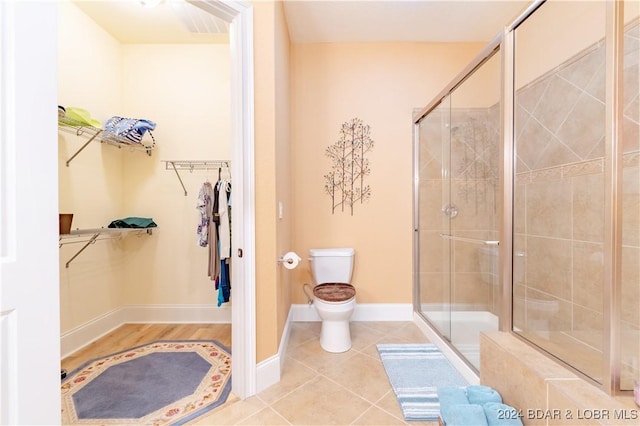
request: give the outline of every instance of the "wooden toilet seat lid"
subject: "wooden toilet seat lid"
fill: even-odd
[[[314,296],[322,300],[329,302],[341,302],[346,301],[354,297],[356,293],[355,288],[351,284],[341,283],[324,283],[315,286],[313,290]]]

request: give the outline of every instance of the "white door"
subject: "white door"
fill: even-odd
[[[57,19],[55,2],[4,1],[0,2],[0,424],[60,424],[59,283],[57,235],[58,231],[57,146]]]

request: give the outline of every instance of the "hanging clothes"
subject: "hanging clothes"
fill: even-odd
[[[231,290],[230,274],[231,246],[231,220],[230,215],[231,185],[229,181],[219,179],[215,186],[206,181],[199,192],[197,207],[200,213],[199,223],[197,228],[198,242],[200,246],[209,248],[209,257],[208,276],[214,281],[217,292],[217,303],[219,307],[223,303],[229,302]]]
[[[223,303],[229,302],[230,298],[230,293],[231,287],[229,273],[229,266],[228,259],[220,259],[220,277],[218,285],[218,308]]]
[[[230,205],[231,183],[225,180],[219,180],[216,186],[217,190],[218,200],[217,206],[218,236],[220,259],[220,278],[218,281],[218,306],[229,301],[231,286],[230,280],[229,267],[231,248],[231,230]]]
[[[215,280],[220,271],[220,261],[218,247],[217,226],[214,222],[214,205],[215,195],[213,185],[207,181],[202,186],[199,193],[197,204],[197,208],[200,213],[199,222],[197,228],[197,242],[202,247],[206,247],[209,249],[208,262],[208,275],[211,280]]]
[[[230,257],[231,242],[230,223],[229,215],[228,194],[230,194],[230,183],[224,180],[220,180],[217,185],[218,193],[218,211],[219,229],[220,251],[220,259],[226,259]]]
[[[199,212],[199,220],[196,232],[198,239],[198,244],[202,247],[206,247],[208,243],[208,233],[210,225],[210,215],[211,207],[208,206],[213,202],[213,188],[209,182],[205,182],[200,189],[196,206]]]

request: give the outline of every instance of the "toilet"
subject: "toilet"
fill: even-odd
[[[326,248],[322,249],[311,249],[309,253],[309,260],[315,284],[313,291],[313,303],[322,321],[320,341],[321,347],[328,352],[338,353],[348,351],[351,347],[350,326],[349,322],[354,310],[356,303],[355,297],[356,293],[355,288],[350,284],[353,268],[353,260],[356,251],[352,248]]]

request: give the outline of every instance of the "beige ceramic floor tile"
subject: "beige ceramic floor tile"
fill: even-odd
[[[281,375],[281,380],[260,393],[258,397],[266,403],[271,404],[292,391],[315,377],[318,373],[312,370],[301,363],[290,357],[286,357]]]
[[[320,345],[319,340],[312,340],[288,351],[289,356],[317,372],[321,373],[327,368],[333,366],[350,358],[358,352],[352,350],[341,353],[332,353],[324,351]]]
[[[288,344],[288,349],[291,348],[296,347],[310,340],[319,339],[321,326],[321,322],[293,322],[291,328]]]
[[[429,339],[418,326],[412,323],[409,323],[404,326],[398,330],[396,334],[397,338],[405,339],[405,343],[428,343]]]
[[[187,424],[191,425],[234,425],[258,412],[266,407],[265,403],[261,401],[258,397],[253,397],[243,400],[237,400],[232,402],[228,402],[223,406],[206,415],[202,416]]]
[[[369,425],[373,426],[394,425],[403,425],[406,423],[401,420],[393,416],[379,408],[374,406],[372,406],[361,416],[351,425]]]
[[[337,384],[326,378],[319,376],[271,405],[274,410],[293,425],[348,425],[360,416],[371,404]]]
[[[267,407],[254,415],[243,421],[237,424],[242,425],[268,426],[283,425],[291,425],[288,421],[278,414],[271,408]]]
[[[410,323],[408,322],[386,321],[367,322],[361,322],[361,324],[373,330],[375,330],[386,335],[389,334],[393,334],[397,333],[399,329]]]
[[[414,324],[406,324],[398,328],[394,333],[390,333],[384,336],[385,337],[377,342],[379,343],[428,343],[429,341],[422,331]]]
[[[380,361],[381,359],[378,352],[377,347],[378,342],[369,345],[361,349],[360,352],[372,358]],[[383,340],[379,342],[386,342]]]
[[[384,333],[374,329],[368,327],[361,322],[352,322],[350,326],[352,345],[352,349],[360,350],[382,339],[385,335]]]
[[[390,390],[379,400],[374,404],[378,407],[382,409],[397,418],[403,420],[404,418],[403,414],[395,394],[391,388],[391,385],[389,385]]]
[[[351,358],[343,362],[330,367],[326,369],[323,375],[331,379],[365,399],[373,403],[377,401],[389,391],[390,385],[386,374],[381,362],[363,354],[358,353]]]
[[[406,422],[390,384],[376,348],[376,343],[423,343],[429,341],[413,322],[351,322],[352,350],[336,354],[324,351],[319,344],[321,322],[293,322],[291,330],[280,382],[263,391],[256,397],[241,401],[232,394],[225,405],[191,423],[195,425],[346,425],[387,425],[408,424],[414,426],[437,425],[437,422]]]

